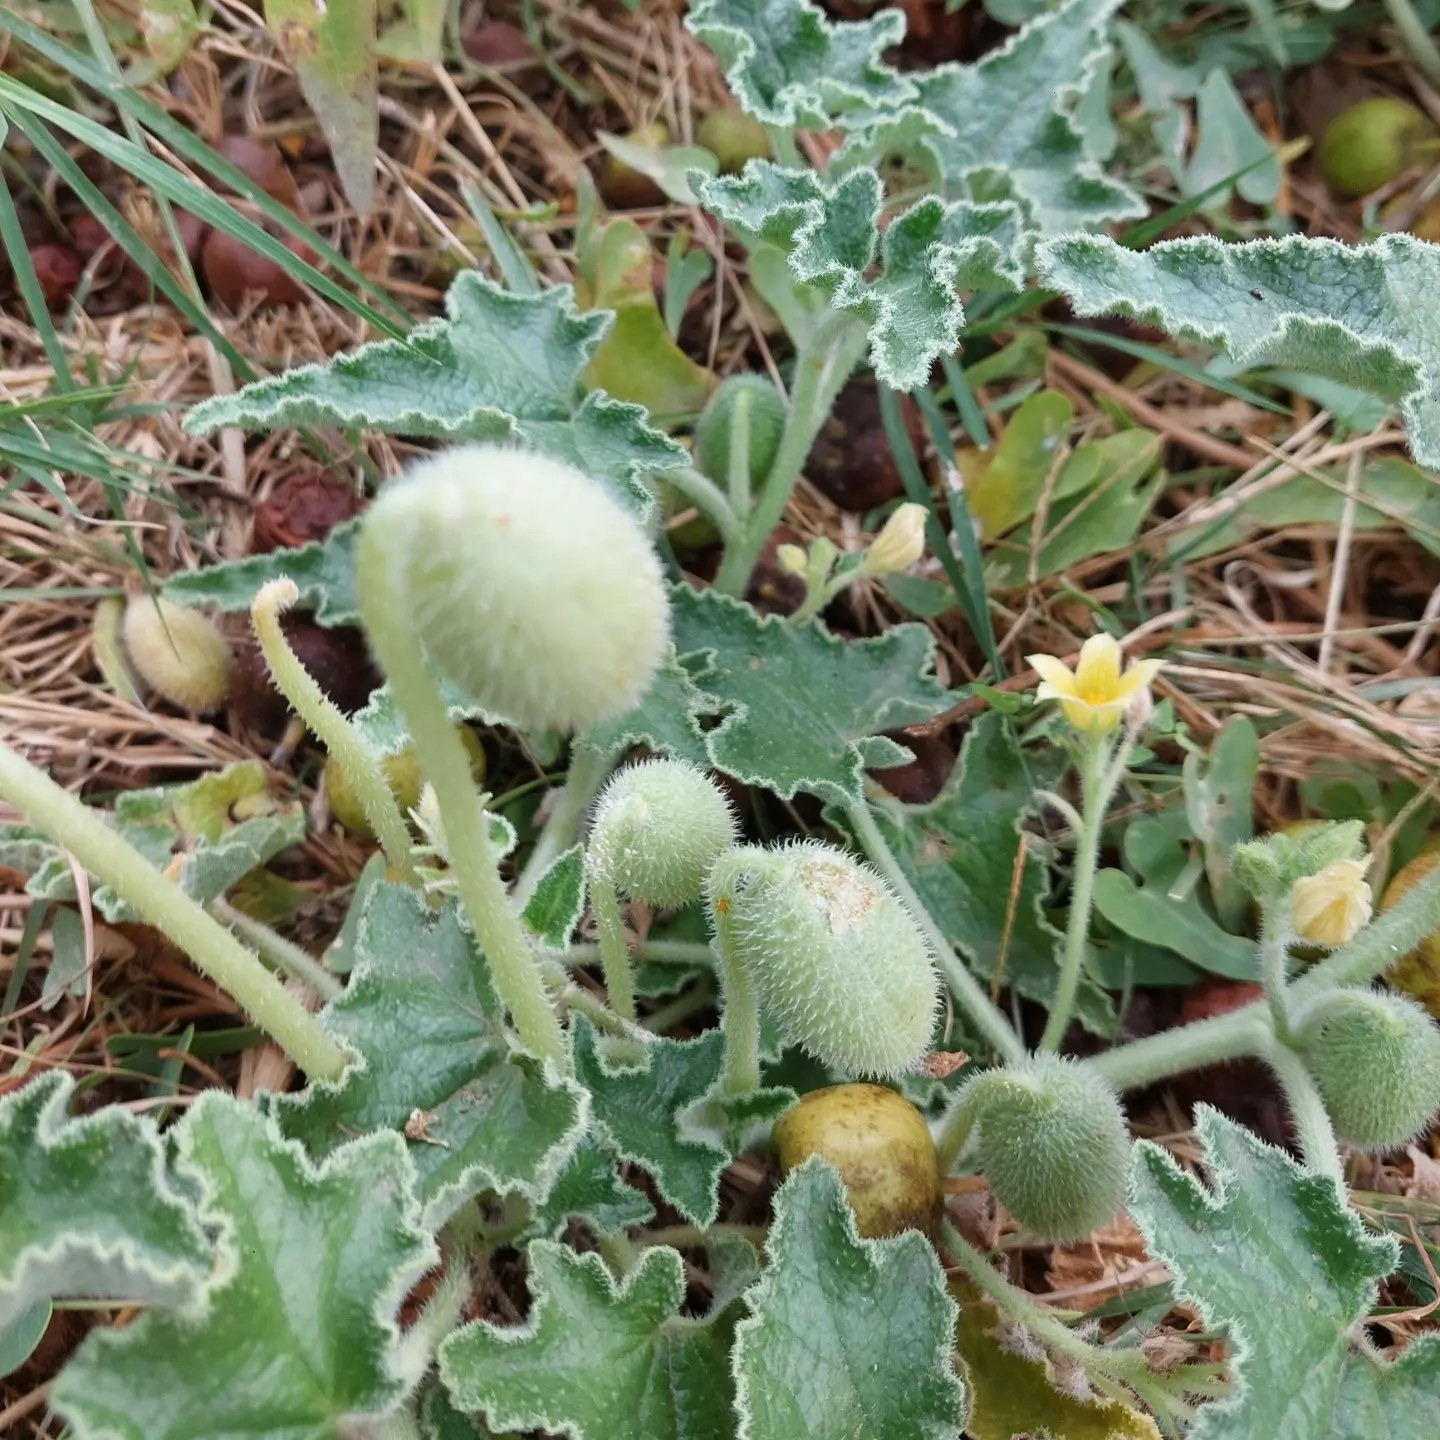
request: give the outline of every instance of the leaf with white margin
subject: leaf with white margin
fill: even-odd
[[[432,1239],[420,1226],[411,1168],[399,1135],[363,1136],[316,1166],[254,1106],[210,1090],[191,1107],[175,1129],[177,1175],[196,1186],[202,1219],[220,1230],[224,1262],[199,1318],[152,1310],[125,1328],[93,1330],[59,1378],[51,1402],[82,1440],[191,1440],[195,1437],[265,1436],[309,1440],[359,1433],[395,1407],[419,1379],[424,1357],[406,1354],[394,1317],[414,1282],[440,1258]]]
[[[685,1265],[679,1253],[663,1246],[647,1249],[624,1279],[617,1282],[597,1253],[580,1254],[546,1240],[532,1242],[527,1252],[533,1302],[526,1326],[502,1328],[478,1320],[453,1333],[440,1347],[440,1374],[454,1404],[464,1411],[481,1411],[494,1429],[559,1432],[580,1440],[729,1440],[734,1433],[729,1353],[738,1297],[755,1277],[756,1259],[748,1244],[729,1239],[711,1246],[713,1301],[709,1313],[698,1319],[678,1314],[686,1295]]]
[[[1101,236],[1059,236],[1040,245],[1036,262],[1043,282],[1067,294],[1079,315],[1124,314],[1185,337],[1221,346],[1243,368],[1282,365],[1345,383],[1400,404],[1413,454],[1422,465],[1440,466],[1440,320],[1434,308],[1417,299],[1440,290],[1440,247],[1393,233],[1363,247],[1297,236],[1227,245],[1209,236],[1165,241],[1144,252],[1132,252]]]
[[[965,315],[956,290],[985,288],[1018,289],[1024,281],[1021,212],[1015,203],[949,204],[929,195],[895,218],[881,233],[879,223],[884,198],[882,181],[872,169],[856,169],[831,184],[814,172],[752,159],[740,176],[694,180],[702,205],[753,245],[765,243],[785,252],[794,278],[823,295],[832,310],[855,313],[868,327],[871,362],[880,380],[900,390],[926,383],[934,359],[957,348]],[[871,275],[878,254],[881,271]]]
[[[959,1440],[966,1416],[965,1390],[953,1367],[957,1312],[933,1248],[917,1230],[884,1240],[861,1239],[838,1175],[823,1161],[813,1156],[791,1173],[776,1196],[764,1275],[745,1297],[752,1314],[737,1326],[734,1360],[742,1440],[832,1440],[861,1435],[867,1440]]]
[[[521,914],[522,923],[535,937],[541,949],[550,953],[562,953],[567,949],[583,915],[586,895],[583,846],[576,844],[559,855],[539,878]]]
[[[882,62],[881,52],[903,39],[907,23],[901,10],[887,9],[862,21],[834,21],[806,0],[699,0],[690,8],[686,26],[722,60],[729,90],[750,114],[770,126],[826,129],[837,116],[849,111],[885,110],[914,100],[912,81]]]
[[[417,1178],[417,1192],[431,1224],[441,1223],[466,1199],[486,1189],[542,1201],[586,1128],[588,1098],[573,1082],[549,1080],[537,1061],[512,1053],[488,973],[452,903],[436,914],[406,887],[383,884],[372,889],[358,935],[355,966],[345,992],[321,1012],[320,1022],[332,1036],[361,1057],[333,1084],[315,1083],[299,1094],[276,1097],[270,1104],[286,1136],[303,1142],[317,1158],[331,1154],[351,1136],[371,1130],[405,1129]]]
[[[882,637],[846,642],[816,624],[796,627],[775,616],[761,616],[750,606],[714,591],[678,586],[671,588],[673,639],[683,661],[707,663],[692,672],[711,697],[709,713],[724,715],[705,735],[709,765],[745,783],[763,785],[787,800],[802,790],[839,805],[861,798],[866,769],[906,763],[910,753],[880,732],[920,723],[945,709],[954,699],[933,675],[934,638],[923,625],[894,625]]]
[[[690,670],[681,665],[672,646],[645,694],[634,708],[588,729],[576,737],[576,746],[598,756],[618,754],[636,745],[643,745],[703,767],[708,764],[703,733],[695,717],[714,711],[715,701],[698,688]]]
[[[1209,1189],[1185,1172],[1154,1142],[1138,1141],[1132,1158],[1129,1207],[1153,1257],[1165,1263],[1175,1276],[1178,1297],[1197,1308],[1207,1328],[1224,1328],[1232,1347],[1232,1394],[1201,1408],[1189,1440],[1431,1440],[1440,1430],[1440,1335],[1413,1340],[1397,1361],[1386,1364],[1355,1348],[1350,1334],[1376,1300],[1378,1282],[1393,1270],[1399,1252],[1393,1238],[1372,1234],[1343,1202],[1333,1180],[1306,1169],[1209,1106],[1197,1106],[1194,1123],[1211,1181]]]
[[[446,297],[446,316],[424,323],[403,339],[374,342],[322,365],[303,366],[200,403],[186,415],[186,429],[201,436],[226,425],[265,430],[293,426],[337,426],[456,441],[494,440],[526,445],[613,480],[643,517],[654,502],[641,476],[686,464],[685,451],[647,423],[644,410],[594,391],[580,399],[580,376],[613,322],[609,311],[578,312],[572,288],[561,285],[527,296],[510,293],[471,270],[457,277]]]
[[[523,1234],[531,1238],[558,1239],[571,1220],[580,1220],[599,1236],[606,1237],[624,1232],[628,1227],[644,1224],[654,1217],[654,1209],[645,1196],[622,1180],[618,1172],[620,1161],[601,1137],[592,1133],[582,1140],[555,1181],[543,1203],[537,1206]]]
[[[163,1143],[153,1122],[116,1105],[76,1118],[69,1113],[74,1081],[64,1072],[46,1072],[0,1100],[0,1331],[38,1302],[54,1299],[82,1299],[195,1308],[212,1272],[214,1248],[191,1207],[166,1174]]]
[[[975,64],[946,63],[915,77],[916,100],[858,131],[835,159],[841,171],[892,155],[912,160],[929,176],[946,199],[977,201],[1017,200],[1024,206],[1030,224],[1042,233],[1094,227],[1146,214],[1144,201],[1131,187],[1111,177],[1087,154],[1076,106],[1099,69],[1110,64],[1109,21],[1123,0],[1072,0],[1035,20]]]

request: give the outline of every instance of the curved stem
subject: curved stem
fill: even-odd
[[[1314,1081],[1298,1053],[1279,1040],[1275,1040],[1262,1051],[1262,1057],[1276,1075],[1285,1094],[1300,1150],[1307,1168],[1333,1179],[1343,1198],[1346,1188],[1339,1147],[1330,1118]]]
[[[725,495],[710,479],[694,468],[689,466],[664,472],[664,482],[680,493],[713,521],[726,546],[736,543],[740,538],[742,527],[741,519]]]
[[[564,1072],[569,1068],[563,1032],[545,985],[539,961],[513,911],[498,869],[499,857],[490,833],[489,815],[474,786],[469,757],[450,720],[444,700],[410,624],[410,606],[386,554],[384,538],[371,527],[362,527],[356,569],[365,629],[407,725],[423,775],[435,787],[459,896],[488,964],[496,990],[510,1012],[523,1046]]]
[[[560,787],[539,835],[513,889],[512,904],[517,911],[522,910],[550,865],[575,842],[586,811],[609,775],[620,752],[617,747],[592,748],[582,733],[572,745],[569,768],[564,784]]]
[[[1256,1001],[1237,1010],[1152,1035],[1080,1061],[1120,1090],[1136,1089],[1189,1070],[1261,1053],[1273,1034],[1267,1005],[1262,1001]]]
[[[1288,900],[1267,901],[1261,907],[1260,969],[1275,1035],[1287,1044],[1291,1037],[1291,1028],[1287,994],[1288,975],[1287,970],[1290,932],[1285,913]]]
[[[346,1066],[346,1054],[280,981],[215,918],[154,866],[121,835],[75,797],[9,747],[0,742],[0,795],[15,805],[91,873],[110,886],[148,922],[184,951],[197,967],[231,997],[314,1080],[334,1080]]]
[[[251,604],[251,623],[275,684],[298,715],[319,738],[351,784],[388,862],[408,884],[419,886],[410,832],[376,755],[300,662],[282,631],[281,617],[299,597],[298,587],[288,577],[281,577],[262,586]]]
[[[1383,0],[1391,21],[1414,62],[1431,84],[1440,87],[1440,50],[1408,0]]]
[[[954,998],[984,1039],[1002,1059],[1013,1063],[1024,1056],[1024,1046],[1009,1022],[956,954],[953,946],[931,916],[885,840],[866,801],[862,799],[846,806],[847,819],[867,857],[893,887],[929,940],[937,962]]]
[[[1054,1000],[1038,1048],[1043,1051],[1057,1051],[1071,1018],[1082,971],[1093,906],[1093,895],[1104,816],[1121,777],[1132,744],[1127,739],[1119,743],[1107,768],[1106,762],[1112,753],[1103,737],[1082,734],[1079,763],[1081,787],[1080,828],[1076,836],[1071,896],[1062,964]]]
[[[942,1177],[950,1174],[964,1151],[978,1117],[979,1101],[983,1092],[980,1088],[984,1075],[967,1084],[960,1092],[955,1102],[942,1119],[936,1139],[937,1158]]]
[[[608,874],[592,872],[589,878],[590,901],[596,922],[607,994],[611,1010],[628,1022],[635,1022],[636,1013],[631,959],[617,892]]]
[[[715,935],[715,948],[720,960],[723,996],[721,1023],[724,1039],[722,1070],[722,1085],[727,1093],[733,1095],[748,1094],[760,1088],[760,1033],[758,1004],[752,985],[738,957],[733,942],[731,922],[725,914],[712,912]]]
[[[313,957],[263,923],[252,918],[222,898],[209,901],[207,908],[216,918],[246,939],[263,958],[267,958],[277,967],[308,986],[326,1001],[336,999],[343,991],[343,983]]]
[[[867,326],[845,315],[834,326],[823,326],[797,356],[790,408],[777,453],[750,515],[744,519],[743,539],[737,545],[727,547],[713,587],[723,594],[742,595],[761,549],[783,515],[813,443],[838,394],[863,356],[868,337]]]

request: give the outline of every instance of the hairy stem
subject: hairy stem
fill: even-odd
[[[691,965],[714,968],[714,949],[708,942],[647,940],[640,943],[634,953],[640,958],[661,963]],[[587,965],[602,957],[599,945],[589,942],[576,942],[567,948],[562,957],[567,965]]]
[[[723,996],[721,1023],[724,1039],[722,1070],[722,1085],[727,1093],[733,1095],[748,1094],[760,1088],[760,1032],[758,1003],[752,985],[734,946],[731,921],[725,913],[714,913],[715,950],[720,960]]]
[[[251,618],[256,637],[275,684],[298,715],[318,737],[349,780],[389,864],[411,885],[419,885],[410,833],[376,755],[343,714],[325,694],[294,653],[282,630],[281,617],[299,597],[298,587],[288,577],[282,577],[263,585],[252,603]]]
[[[1124,739],[1113,752],[1104,738],[1087,733],[1080,737],[1081,827],[1076,836],[1072,885],[1063,958],[1055,996],[1038,1048],[1043,1051],[1057,1051],[1073,1013],[1089,934],[1098,857],[1105,813],[1122,776],[1131,745]]]
[[[776,456],[750,514],[743,519],[744,535],[739,544],[727,547],[714,585],[718,592],[741,596],[762,548],[783,515],[813,443],[838,394],[863,355],[868,336],[866,327],[847,316],[838,327],[822,326],[798,354],[789,410]]]
[[[347,1063],[344,1052],[280,981],[213,916],[159,871],[126,840],[83,803],[9,747],[0,742],[0,795],[16,806],[91,873],[110,886],[148,922],[184,951],[199,969],[229,995],[314,1080],[334,1080]]]
[[[631,959],[617,892],[607,873],[592,873],[589,878],[590,900],[596,923],[607,994],[611,1009],[628,1022],[635,1022],[636,1013]]]
[[[1149,1036],[1085,1059],[1081,1063],[1097,1072],[1118,1090],[1136,1089],[1187,1071],[1259,1053],[1269,1042],[1273,1033],[1267,1003],[1257,1001],[1233,1011]]]
[[[1262,1057],[1275,1074],[1284,1092],[1300,1150],[1307,1168],[1332,1179],[1343,1196],[1345,1192],[1345,1183],[1339,1147],[1330,1118],[1314,1081],[1298,1053],[1277,1038],[1264,1048]],[[1363,1083],[1363,1077],[1357,1077],[1357,1083]]]
[[[367,526],[361,532],[357,563],[362,618],[373,648],[407,724],[420,768],[436,792],[459,896],[489,967],[498,994],[509,1010],[523,1046],[564,1072],[569,1068],[564,1035],[543,979],[540,963],[513,911],[498,869],[499,857],[490,834],[489,816],[473,782],[468,755],[449,718],[446,705],[410,623],[410,605],[386,553],[384,536]]]
[[[867,802],[863,799],[846,807],[847,819],[867,857],[898,894],[930,942],[936,960],[950,990],[961,1009],[1000,1058],[1012,1063],[1024,1057],[1024,1046],[1007,1019],[973,977],[922,902],[881,833]]]
[[[728,498],[710,479],[694,468],[689,466],[665,472],[664,481],[680,493],[713,521],[724,543],[728,546],[738,542],[742,532],[742,519]]]
[[[610,747],[595,749],[586,744],[582,733],[572,745],[569,768],[565,782],[560,788],[533,848],[514,886],[512,904],[517,911],[522,910],[550,865],[575,842],[586,812],[611,772],[619,753],[618,749]]]
[[[1279,901],[1268,901],[1262,904],[1259,953],[1261,974],[1274,1032],[1279,1039],[1288,1043],[1291,1037],[1290,1018],[1287,993],[1288,975],[1288,949],[1291,931],[1286,918],[1287,898]]]
[[[936,1139],[937,1158],[941,1175],[950,1175],[964,1150],[978,1118],[979,1101],[983,1094],[980,1076],[967,1084],[960,1092],[955,1102],[942,1119]]]
[[[220,897],[210,901],[207,907],[212,915],[246,940],[265,959],[312,989],[324,1000],[334,1000],[344,991],[341,981],[313,957],[263,923],[254,919]]]

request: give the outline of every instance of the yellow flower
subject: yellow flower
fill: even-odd
[[[876,536],[866,555],[865,567],[870,575],[881,575],[902,572],[919,559],[924,550],[927,509],[921,504],[908,502],[899,506]]]
[[[1055,655],[1029,655],[1027,661],[1043,679],[1036,693],[1038,700],[1057,699],[1068,722],[1076,731],[1103,734],[1119,725],[1128,705],[1150,685],[1163,663],[1155,659],[1134,662],[1122,675],[1120,643],[1105,633],[1090,637],[1082,647],[1074,672]]]
[[[1366,861],[1346,859],[1333,862],[1314,875],[1297,880],[1292,891],[1292,924],[1297,937],[1310,943],[1333,949],[1347,944],[1370,920],[1373,908],[1371,887],[1365,879]]]

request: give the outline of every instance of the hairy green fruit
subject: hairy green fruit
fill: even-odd
[[[323,772],[327,800],[333,817],[351,835],[367,841],[375,837],[358,795],[345,770],[331,755],[326,761]],[[407,813],[419,804],[424,782],[419,762],[411,745],[380,760],[380,768],[402,812]],[[457,731],[471,759],[472,774],[477,784],[483,783],[487,768],[485,752],[479,739],[468,727],[458,726]]]
[[[859,1235],[868,1238],[891,1236],[912,1228],[933,1234],[940,1215],[943,1195],[935,1144],[923,1116],[907,1099],[886,1087],[854,1082],[809,1092],[774,1125],[773,1136],[782,1173],[787,1174],[815,1154],[837,1170],[855,1214]]]
[[[697,468],[722,486],[729,479],[736,407],[743,407],[747,415],[749,473],[752,486],[758,486],[768,474],[777,453],[787,414],[785,402],[770,381],[763,376],[745,374],[728,377],[715,390],[696,423],[694,449]]]
[[[716,155],[720,174],[735,174],[741,171],[749,160],[770,158],[772,151],[769,135],[764,125],[737,106],[725,106],[708,113],[698,125],[695,134],[696,142]]]
[[[196,610],[178,606],[163,598],[137,594],[128,601],[120,634],[133,667],[152,691],[182,709],[203,713],[219,708],[227,698],[234,657],[229,643],[211,620]]]
[[[1083,1238],[1116,1213],[1122,1204],[1130,1149],[1130,1135],[1116,1095],[1103,1079],[1076,1062],[1048,1053],[1035,1053],[1013,1066],[987,1072],[971,1083],[958,1103],[976,1105],[977,1157],[997,1199],[1020,1223],[1048,1239],[1064,1242]]]
[[[816,841],[804,841],[780,847],[735,846],[716,862],[708,883],[708,899],[721,944],[730,943],[766,1009],[778,1022],[788,1042],[798,1044],[826,1064],[853,1075],[888,1076],[911,1071],[925,1054],[932,1036],[937,1006],[937,979],[929,947],[909,911],[877,874],[839,849]]]
[[[680,760],[656,759],[634,764],[617,773],[602,792],[595,810],[587,859],[589,866],[627,896],[657,907],[674,908],[699,899],[711,864],[735,841],[736,821],[725,794],[701,769]]]
[[[1364,1149],[1385,1150],[1401,1145],[1422,1131],[1440,1107],[1440,1030],[1419,1005],[1409,998],[1381,991],[1339,991],[1324,1001],[1314,1018],[1305,1028],[1302,1053],[1321,1093],[1339,1139]]]
[[[1401,958],[1386,975],[1386,981],[1393,988],[1403,991],[1424,1006],[1431,1016],[1440,1019],[1440,929],[1428,936],[1412,951]],[[1421,853],[1397,872],[1386,887],[1381,904],[1382,912],[1392,907],[1440,863],[1440,853]]]
[[[474,443],[425,458],[385,489],[365,518],[412,608],[411,623],[435,667],[491,713],[525,730],[580,730],[636,704],[665,654],[669,631],[668,603],[660,564],[638,522],[606,484],[546,455],[498,445]]]
[[[1411,103],[1392,97],[1377,97],[1365,100],[1341,113],[1327,128],[1320,142],[1317,159],[1326,182],[1336,194],[1350,198],[1367,194],[1388,184],[1421,158],[1423,143],[1434,138],[1435,128],[1425,113]]]

